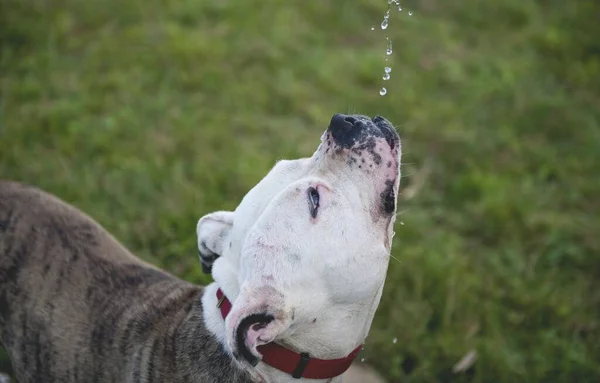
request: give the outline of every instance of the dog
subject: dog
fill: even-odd
[[[42,190],[16,182],[0,181],[0,339],[8,352],[18,382],[89,382],[183,382],[339,382],[363,345],[381,297],[390,256],[400,175],[401,141],[394,128],[385,118],[334,114],[312,157],[279,161],[261,181],[246,194],[234,212],[218,211],[206,215],[197,222],[198,249],[203,269],[212,273],[214,282],[204,287],[185,282],[134,256],[89,216]]]

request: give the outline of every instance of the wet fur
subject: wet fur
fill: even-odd
[[[238,369],[220,344],[205,328],[201,303],[203,288],[183,281],[136,258],[98,224],[77,209],[38,189],[14,182],[0,181],[0,339],[8,351],[18,382],[61,382],[171,382],[250,382],[249,377]]]

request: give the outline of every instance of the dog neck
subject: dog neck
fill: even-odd
[[[366,339],[381,291],[369,307],[362,307],[365,314],[363,318],[333,312],[324,319],[315,329],[315,334],[307,334],[303,337],[282,340],[281,343],[285,343],[286,348],[298,353],[309,352],[311,357],[322,359],[336,359],[345,357]],[[239,293],[239,288],[234,268],[227,268],[230,273],[223,273],[224,268],[220,268],[218,275],[213,274],[217,282],[208,285],[202,298],[205,326],[215,336],[232,358],[231,353],[227,344],[225,321],[220,310],[216,292],[220,288],[231,302],[234,302]],[[248,368],[249,372],[256,382],[279,382],[286,383],[309,382],[313,383],[326,382],[336,383],[342,381],[342,375],[336,377],[320,380],[314,379],[294,378],[289,374],[281,371],[260,361],[254,368]]]
[[[216,292],[219,287],[215,282],[206,287],[205,292],[202,298],[202,303],[204,314],[204,320],[207,328],[218,340],[229,353],[228,355],[233,359],[226,343],[225,326],[225,322],[218,307],[218,301],[216,296]],[[260,362],[256,367],[247,369],[254,381],[268,383],[275,382],[288,383],[295,383],[304,382],[319,383],[323,382],[334,383],[342,382],[341,376],[320,380],[299,378],[299,379],[293,378],[290,374],[280,371],[264,363]]]

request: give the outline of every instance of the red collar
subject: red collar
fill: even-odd
[[[297,353],[275,343],[264,344],[256,348],[263,356],[262,361],[270,366],[287,373],[297,379],[301,378],[316,379],[329,379],[340,375],[346,371],[350,366],[355,358],[362,349],[362,345],[359,346],[346,357],[341,359],[327,360],[311,358],[308,353]],[[218,301],[217,306],[220,310],[224,320],[228,316],[232,306],[231,303],[219,287],[216,294]]]

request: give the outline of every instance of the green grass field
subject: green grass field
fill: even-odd
[[[600,382],[600,109],[600,4],[596,0],[406,1],[402,12],[393,12],[388,30],[378,28],[387,6],[385,0],[340,1],[114,0],[87,2],[71,0],[0,0],[0,176],[41,186],[93,216],[136,254],[192,282],[207,283],[197,260],[195,227],[198,217],[213,210],[232,209],[278,159],[311,155],[334,112],[381,114],[395,123],[403,139],[403,175],[393,255],[383,298],[363,356],[392,382]],[[393,41],[392,70],[386,97],[380,97],[387,33]],[[454,373],[452,368],[469,350],[476,350],[478,359],[466,372]],[[0,369],[8,370],[6,357],[0,356]]]

